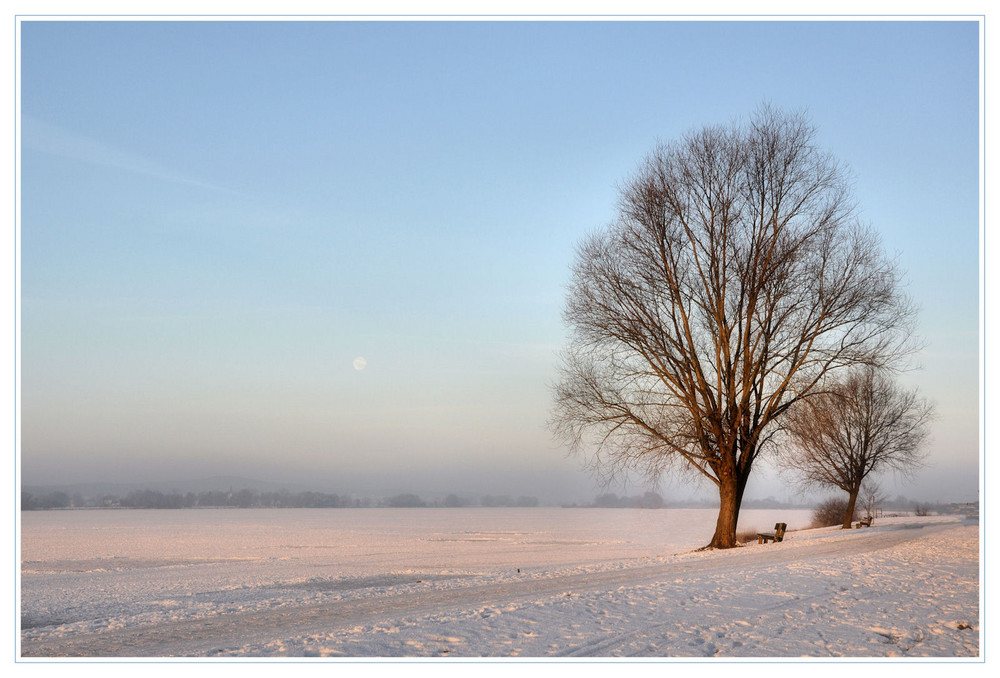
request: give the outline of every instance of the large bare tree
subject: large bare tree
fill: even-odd
[[[610,474],[633,469],[655,477],[669,468],[689,470],[717,485],[721,504],[711,547],[733,547],[742,496],[756,459],[768,449],[783,413],[816,390],[832,372],[854,364],[888,365],[911,350],[909,340],[913,310],[899,289],[899,275],[872,231],[860,225],[842,167],[814,144],[815,130],[804,117],[762,107],[746,124],[701,129],[655,149],[621,189],[617,220],[580,244],[563,315],[572,333],[561,361],[551,427],[597,470]]]
[[[934,406],[918,396],[916,390],[908,391],[898,386],[890,375],[873,367],[863,366],[852,371],[826,391],[796,406],[788,415],[786,426],[794,446],[782,454],[782,463],[799,474],[806,484],[838,488],[848,493],[848,501],[842,527],[849,530],[861,486],[870,476],[889,469],[908,475],[922,466],[924,456],[920,448],[927,436]]]

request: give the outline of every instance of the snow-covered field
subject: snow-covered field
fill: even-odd
[[[743,511],[740,528],[770,529],[778,519],[790,524],[785,542],[721,551],[691,551],[709,540],[716,513],[702,510],[553,509],[280,510],[74,511],[24,512],[21,516],[21,657],[27,657],[725,657],[978,657],[980,653],[979,528],[954,516],[885,518],[862,530],[805,530],[809,511]]]

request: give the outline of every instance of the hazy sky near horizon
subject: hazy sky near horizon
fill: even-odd
[[[728,124],[766,101],[783,110],[805,110],[819,130],[819,142],[852,169],[858,205],[907,273],[908,291],[921,307],[922,369],[903,378],[938,404],[927,469],[911,484],[883,483],[892,491],[943,502],[977,498],[979,450],[979,24],[965,21],[831,22],[683,22],[25,21],[20,26],[21,473],[24,483],[155,480],[233,474],[347,491],[369,482],[374,491],[549,493],[553,499],[590,497],[591,481],[546,430],[557,351],[567,337],[560,314],[576,243],[614,218],[617,188],[655,144],[707,124]],[[764,472],[747,496],[794,492]],[[679,483],[664,494],[688,496]]]

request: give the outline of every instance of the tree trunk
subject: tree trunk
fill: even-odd
[[[843,524],[841,529],[851,529],[856,505],[857,498],[859,493],[859,489],[855,489],[849,492],[849,498]]]
[[[715,532],[711,541],[705,548],[731,548],[736,546],[736,531],[742,498],[747,479],[729,476],[723,478],[719,485],[720,505]]]

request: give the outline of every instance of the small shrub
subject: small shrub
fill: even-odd
[[[842,525],[847,509],[847,499],[834,497],[824,501],[814,509],[811,527],[815,528]],[[856,510],[852,519],[853,521],[856,516]]]
[[[736,538],[737,543],[746,543],[754,541],[757,539],[758,530],[755,527],[737,531]]]

